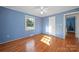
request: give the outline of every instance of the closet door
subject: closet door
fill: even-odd
[[[51,35],[55,35],[55,28],[56,30],[55,21],[55,16],[51,16],[53,17],[49,17],[49,34]]]

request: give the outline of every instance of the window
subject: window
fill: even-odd
[[[26,15],[25,18],[25,30],[28,31],[34,31],[35,29],[35,17],[29,16]]]

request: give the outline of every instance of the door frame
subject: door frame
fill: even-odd
[[[66,15],[70,15],[74,14],[79,13],[79,11],[75,11],[77,12],[72,12],[64,14],[64,19],[63,24],[64,22],[63,26],[64,24],[63,28],[64,34],[64,39],[66,36]],[[75,28],[76,26],[76,17],[75,19]],[[76,27],[75,29],[75,34],[76,32]]]

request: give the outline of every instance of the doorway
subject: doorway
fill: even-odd
[[[66,14],[65,17],[65,41],[66,47],[71,47],[72,46],[76,47],[77,39],[76,38],[77,26],[77,17],[78,13],[74,13],[72,14]]]
[[[76,19],[75,16],[69,15],[66,16],[66,34],[70,36],[70,35],[73,35],[75,37],[75,19]],[[69,34],[71,34],[69,35]]]
[[[75,36],[74,34],[75,38],[79,38],[79,33],[78,35],[79,31],[79,25],[78,27],[79,23],[79,11],[76,12],[73,12],[64,14],[64,19],[63,23],[64,23],[63,29],[64,33],[64,39],[65,39],[69,31],[70,32],[75,34]],[[68,22],[66,20],[68,19],[74,19],[73,22],[74,26],[72,28],[71,24],[68,29],[66,23]],[[70,23],[71,23],[71,22],[70,21]]]
[[[66,47],[70,48],[71,47],[76,47],[77,40],[76,39],[76,17],[77,13],[73,13],[75,14],[69,14],[65,15],[65,43]]]

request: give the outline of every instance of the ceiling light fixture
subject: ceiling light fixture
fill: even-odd
[[[46,13],[46,8],[42,6],[40,8],[41,13],[40,11],[41,15],[42,14]]]
[[[45,12],[41,11],[41,15],[42,14]]]

